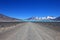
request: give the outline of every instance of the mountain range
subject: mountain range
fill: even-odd
[[[23,21],[23,19],[19,19],[7,16],[3,14],[0,14],[0,22],[18,22]],[[60,16],[58,17],[51,16],[41,17],[37,17],[34,16],[29,18],[25,19],[27,20],[59,20],[60,22]]]
[[[56,17],[51,16],[48,16],[44,17],[31,17],[26,19],[29,20],[45,20],[43,19],[48,20],[55,19]]]

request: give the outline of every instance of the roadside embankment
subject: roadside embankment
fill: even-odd
[[[21,22],[0,22],[0,33],[5,32],[12,29],[16,28],[16,26]]]

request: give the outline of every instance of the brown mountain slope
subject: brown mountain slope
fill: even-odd
[[[0,22],[12,22],[21,21],[21,19],[14,18],[7,16],[3,14],[0,14]]]

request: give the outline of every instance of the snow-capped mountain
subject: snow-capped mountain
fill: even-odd
[[[42,18],[39,17],[31,17],[26,20],[38,20]]]
[[[45,19],[53,19],[57,18],[52,16],[49,16],[45,17]],[[42,18],[43,20],[43,17]]]
[[[53,19],[57,18],[52,16],[49,16],[45,17],[31,17],[26,20],[38,20],[49,19]]]

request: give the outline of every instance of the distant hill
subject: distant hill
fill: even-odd
[[[20,19],[14,18],[7,16],[3,14],[0,14],[0,22],[14,22],[22,20]]]
[[[54,19],[56,20],[60,20],[60,16],[56,18]]]
[[[37,18],[35,17],[29,17],[31,18],[27,18],[27,20],[35,20]]]

